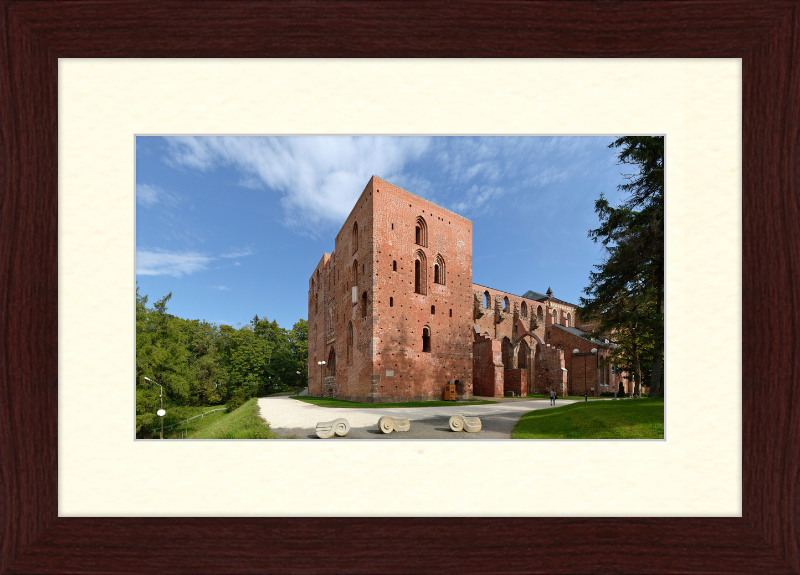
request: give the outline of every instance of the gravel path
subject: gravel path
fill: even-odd
[[[316,424],[342,417],[350,423],[349,434],[343,438],[333,437],[338,440],[345,439],[508,439],[515,424],[522,415],[533,410],[550,408],[549,399],[505,401],[495,404],[408,408],[324,408],[283,396],[277,397],[259,398],[258,403],[262,417],[268,421],[272,430],[282,436],[295,435],[301,438],[318,439],[315,432]],[[479,433],[452,432],[448,424],[450,416],[457,413],[481,417],[482,429]],[[411,423],[410,431],[385,434],[378,429],[378,421],[383,415],[408,418]],[[556,406],[574,403],[574,400],[559,399]]]

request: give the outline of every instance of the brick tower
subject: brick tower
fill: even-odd
[[[472,222],[373,175],[336,237],[334,252],[323,256],[309,281],[309,393],[359,401],[380,402],[441,399],[445,382],[455,381],[461,398],[472,396],[473,291],[472,276]],[[325,360],[327,364],[321,368],[317,362]]]

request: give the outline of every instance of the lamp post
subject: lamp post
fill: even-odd
[[[321,389],[320,398],[324,397],[323,373],[324,366],[326,365],[326,361],[318,361],[318,365],[320,366],[321,385]]]
[[[160,408],[157,413],[161,419],[161,424],[160,439],[163,439],[163,418],[165,414],[165,410],[163,408],[163,387],[159,384],[145,376],[144,379],[154,384],[159,386],[161,388],[160,395],[161,402],[160,403]]]
[[[586,375],[587,368],[586,357],[597,353],[597,349],[593,348],[590,353],[579,353],[578,349],[573,349],[573,357],[580,356],[584,356],[584,389],[585,401],[588,401],[587,378],[587,373]]]

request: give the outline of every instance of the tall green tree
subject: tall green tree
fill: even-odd
[[[664,253],[664,137],[630,136],[617,139],[608,147],[621,149],[618,155],[620,164],[637,167],[636,173],[624,175],[628,182],[619,186],[619,190],[627,194],[627,200],[619,207],[612,207],[602,194],[595,204],[595,210],[600,219],[600,227],[589,232],[589,237],[606,247],[606,259],[590,275],[590,284],[584,291],[588,298],[581,298],[581,315],[599,320],[594,331],[624,335],[636,349],[637,394],[641,381],[640,359],[642,346],[653,351],[647,362],[652,366],[650,396],[664,396],[661,381],[661,367],[663,355]],[[649,317],[641,316],[642,309],[648,309]],[[652,307],[641,304],[652,299]]]

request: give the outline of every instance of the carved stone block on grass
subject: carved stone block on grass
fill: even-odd
[[[409,431],[410,425],[408,418],[404,418],[384,416],[379,419],[378,426],[383,433],[391,433],[392,431],[405,432]]]
[[[476,433],[480,431],[482,427],[479,417],[457,414],[452,416],[449,421],[449,425],[452,431],[458,432],[463,430],[472,433]]]
[[[327,422],[320,422],[316,424],[316,433],[319,438],[331,438],[334,434],[341,437],[345,436],[349,431],[350,427],[349,422],[343,418],[339,418],[335,420]]]

